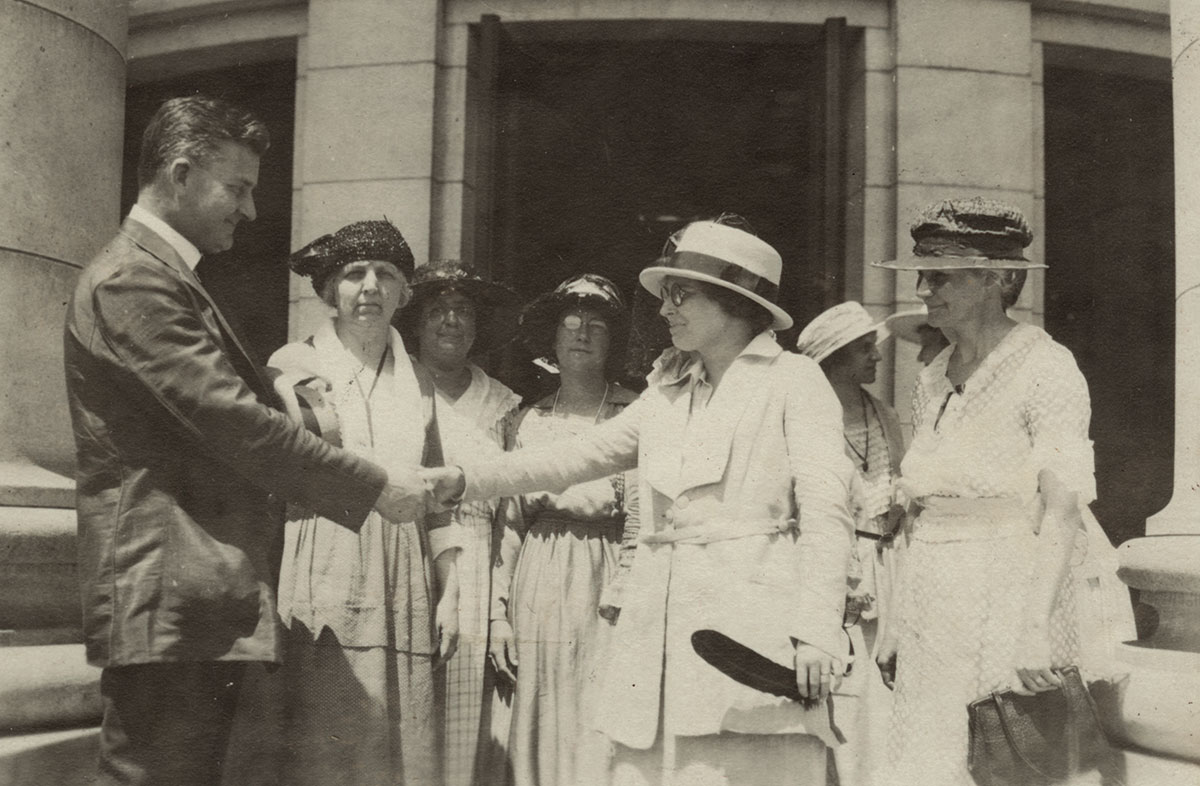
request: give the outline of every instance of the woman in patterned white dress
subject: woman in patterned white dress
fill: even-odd
[[[417,268],[412,282],[413,300],[399,315],[399,330],[435,383],[443,446],[447,461],[499,452],[509,445],[520,399],[514,392],[469,360],[502,346],[515,328],[517,296],[505,286],[484,280],[469,266],[457,260],[437,260]],[[457,650],[446,666],[443,781],[446,786],[469,786],[476,781],[476,762],[481,748],[490,749],[490,700],[492,691],[486,673],[487,638],[491,604],[491,564],[499,526],[500,500],[464,504],[457,509],[454,517],[461,530],[462,550],[457,559],[460,634]],[[486,752],[479,765],[488,766]]]
[[[284,665],[271,673],[256,668],[244,691],[232,744],[229,784],[301,786],[440,783],[441,776],[437,666],[450,655],[457,635],[457,532],[448,515],[431,514],[418,521],[394,522],[372,513],[357,532],[307,511],[295,511],[282,536],[278,610],[286,631]],[[315,292],[336,312],[307,339],[286,344],[272,355],[268,365],[280,372],[274,384],[292,416],[302,420],[302,399],[327,439],[390,468],[442,463],[439,416],[429,373],[412,363],[400,335],[389,324],[395,312],[409,301],[414,259],[400,232],[387,221],[361,221],[321,237],[290,257],[292,270],[311,279]]]
[[[530,494],[511,504],[494,570],[491,656],[498,672],[512,684],[511,725],[507,750],[510,773],[494,773],[495,783],[508,774],[514,786],[571,786],[604,772],[608,744],[600,733],[587,728],[596,657],[605,647],[611,625],[599,616],[602,603],[609,603],[608,588],[617,575],[623,539],[637,534],[629,516],[636,494],[635,484],[618,475],[572,486],[561,493]],[[559,370],[560,387],[521,413],[516,430],[516,446],[548,445],[567,440],[616,415],[637,397],[611,380],[621,365],[619,351],[627,326],[627,311],[614,284],[603,277],[583,273],[527,306],[521,321],[529,345],[547,356]]]
[[[889,745],[889,762],[878,774],[878,783],[967,786],[973,782],[967,768],[968,703],[990,691],[1012,689],[1031,694],[1054,689],[1060,680],[1051,669],[1073,664],[1093,673],[1104,670],[1112,643],[1131,620],[1127,596],[1104,592],[1116,581],[1114,551],[1086,508],[1095,497],[1088,388],[1070,352],[1037,327],[1012,321],[1005,310],[1015,302],[1029,268],[1044,267],[1023,258],[1033,235],[1019,210],[979,198],[943,201],[927,208],[913,224],[914,255],[880,266],[920,271],[917,293],[927,305],[929,325],[942,329],[953,342],[919,375],[913,399],[914,438],[902,464],[902,485],[919,510],[910,526],[896,581],[896,619],[878,656],[886,680],[894,674],[895,701]],[[1088,626],[1097,617],[1107,619],[1107,626]]]
[[[854,650],[854,666],[834,700],[838,726],[846,734],[847,742],[834,750],[839,786],[858,786],[882,758],[886,746],[887,728],[892,705],[891,695],[881,681],[875,662],[875,649],[888,618],[891,603],[890,588],[895,559],[893,539],[902,522],[904,510],[897,500],[896,482],[904,452],[903,436],[895,410],[863,387],[876,381],[876,368],[881,356],[877,345],[890,337],[885,327],[874,320],[860,303],[849,301],[830,308],[812,320],[797,337],[797,350],[817,361],[842,405],[845,451],[857,470],[854,480],[852,510],[855,521],[855,547],[847,580],[846,616],[844,625]]]

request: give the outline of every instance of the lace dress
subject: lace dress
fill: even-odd
[[[911,526],[896,589],[897,677],[888,749],[889,764],[877,774],[877,783],[931,786],[969,786],[974,783],[967,769],[968,703],[986,693],[1019,684],[1014,665],[1023,630],[1024,606],[1028,590],[1036,581],[1032,571],[1040,541],[1034,530],[1039,517],[1038,473],[1050,468],[1084,506],[1095,498],[1092,449],[1088,434],[1090,406],[1086,383],[1069,352],[1036,326],[1019,324],[987,356],[958,393],[946,378],[950,347],[919,375],[914,395],[914,438],[902,464],[902,488],[923,508]],[[1081,663],[1082,651],[1075,592],[1085,565],[1095,574],[1108,570],[1096,565],[1113,549],[1097,526],[1077,534],[1070,575],[1062,582],[1050,623],[1052,663],[1056,666]]]

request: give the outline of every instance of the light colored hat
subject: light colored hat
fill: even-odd
[[[1032,242],[1033,234],[1020,210],[1002,202],[975,197],[968,199],[944,199],[925,208],[909,226],[915,244],[911,253],[898,259],[871,263],[876,267],[898,270],[982,269],[1020,269],[1047,268],[1045,264],[1034,262],[1025,257],[1024,250]]]
[[[782,260],[778,252],[766,242],[743,230],[711,221],[700,221],[689,224],[678,236],[674,250],[655,265],[644,269],[638,277],[642,286],[656,297],[660,296],[663,279],[668,276],[698,280],[738,292],[766,309],[773,317],[772,329],[781,330],[792,327],[793,319],[774,302],[778,297]]]
[[[928,313],[926,307],[918,309],[896,313],[886,318],[884,324],[890,333],[900,339],[919,344],[921,343],[920,326],[928,324]]]
[[[797,350],[819,362],[825,359],[839,349],[863,336],[873,332],[877,333],[877,341],[881,342],[890,335],[885,323],[876,323],[860,303],[853,301],[848,301],[833,307],[820,314],[805,327],[797,339]]]

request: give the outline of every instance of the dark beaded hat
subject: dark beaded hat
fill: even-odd
[[[364,260],[374,260],[392,262],[408,280],[413,277],[415,260],[410,247],[398,229],[386,219],[354,222],[330,234],[319,237],[289,257],[289,267],[298,274],[310,277],[315,291],[320,295],[330,276],[346,264]]]

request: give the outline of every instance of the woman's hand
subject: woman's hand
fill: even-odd
[[[1021,684],[1012,688],[1016,692],[1027,696],[1061,687],[1061,678],[1052,671],[1049,636],[1046,624],[1040,620],[1033,623],[1028,623],[1018,643],[1016,654],[1016,671]]]
[[[796,680],[800,695],[813,704],[822,703],[841,682],[841,674],[834,675],[835,659],[818,648],[808,644],[801,643],[796,645],[795,656],[795,664]]]
[[[446,593],[438,603],[435,610],[435,622],[438,635],[438,655],[435,665],[435,669],[442,667],[453,655],[457,649],[459,636],[458,593]]]
[[[885,686],[890,690],[894,690],[897,661],[897,643],[894,637],[888,635],[881,641],[875,659]]]
[[[496,672],[505,677],[511,682],[515,683],[518,664],[517,654],[513,629],[507,620],[495,619],[490,622],[489,643],[489,654]]]

